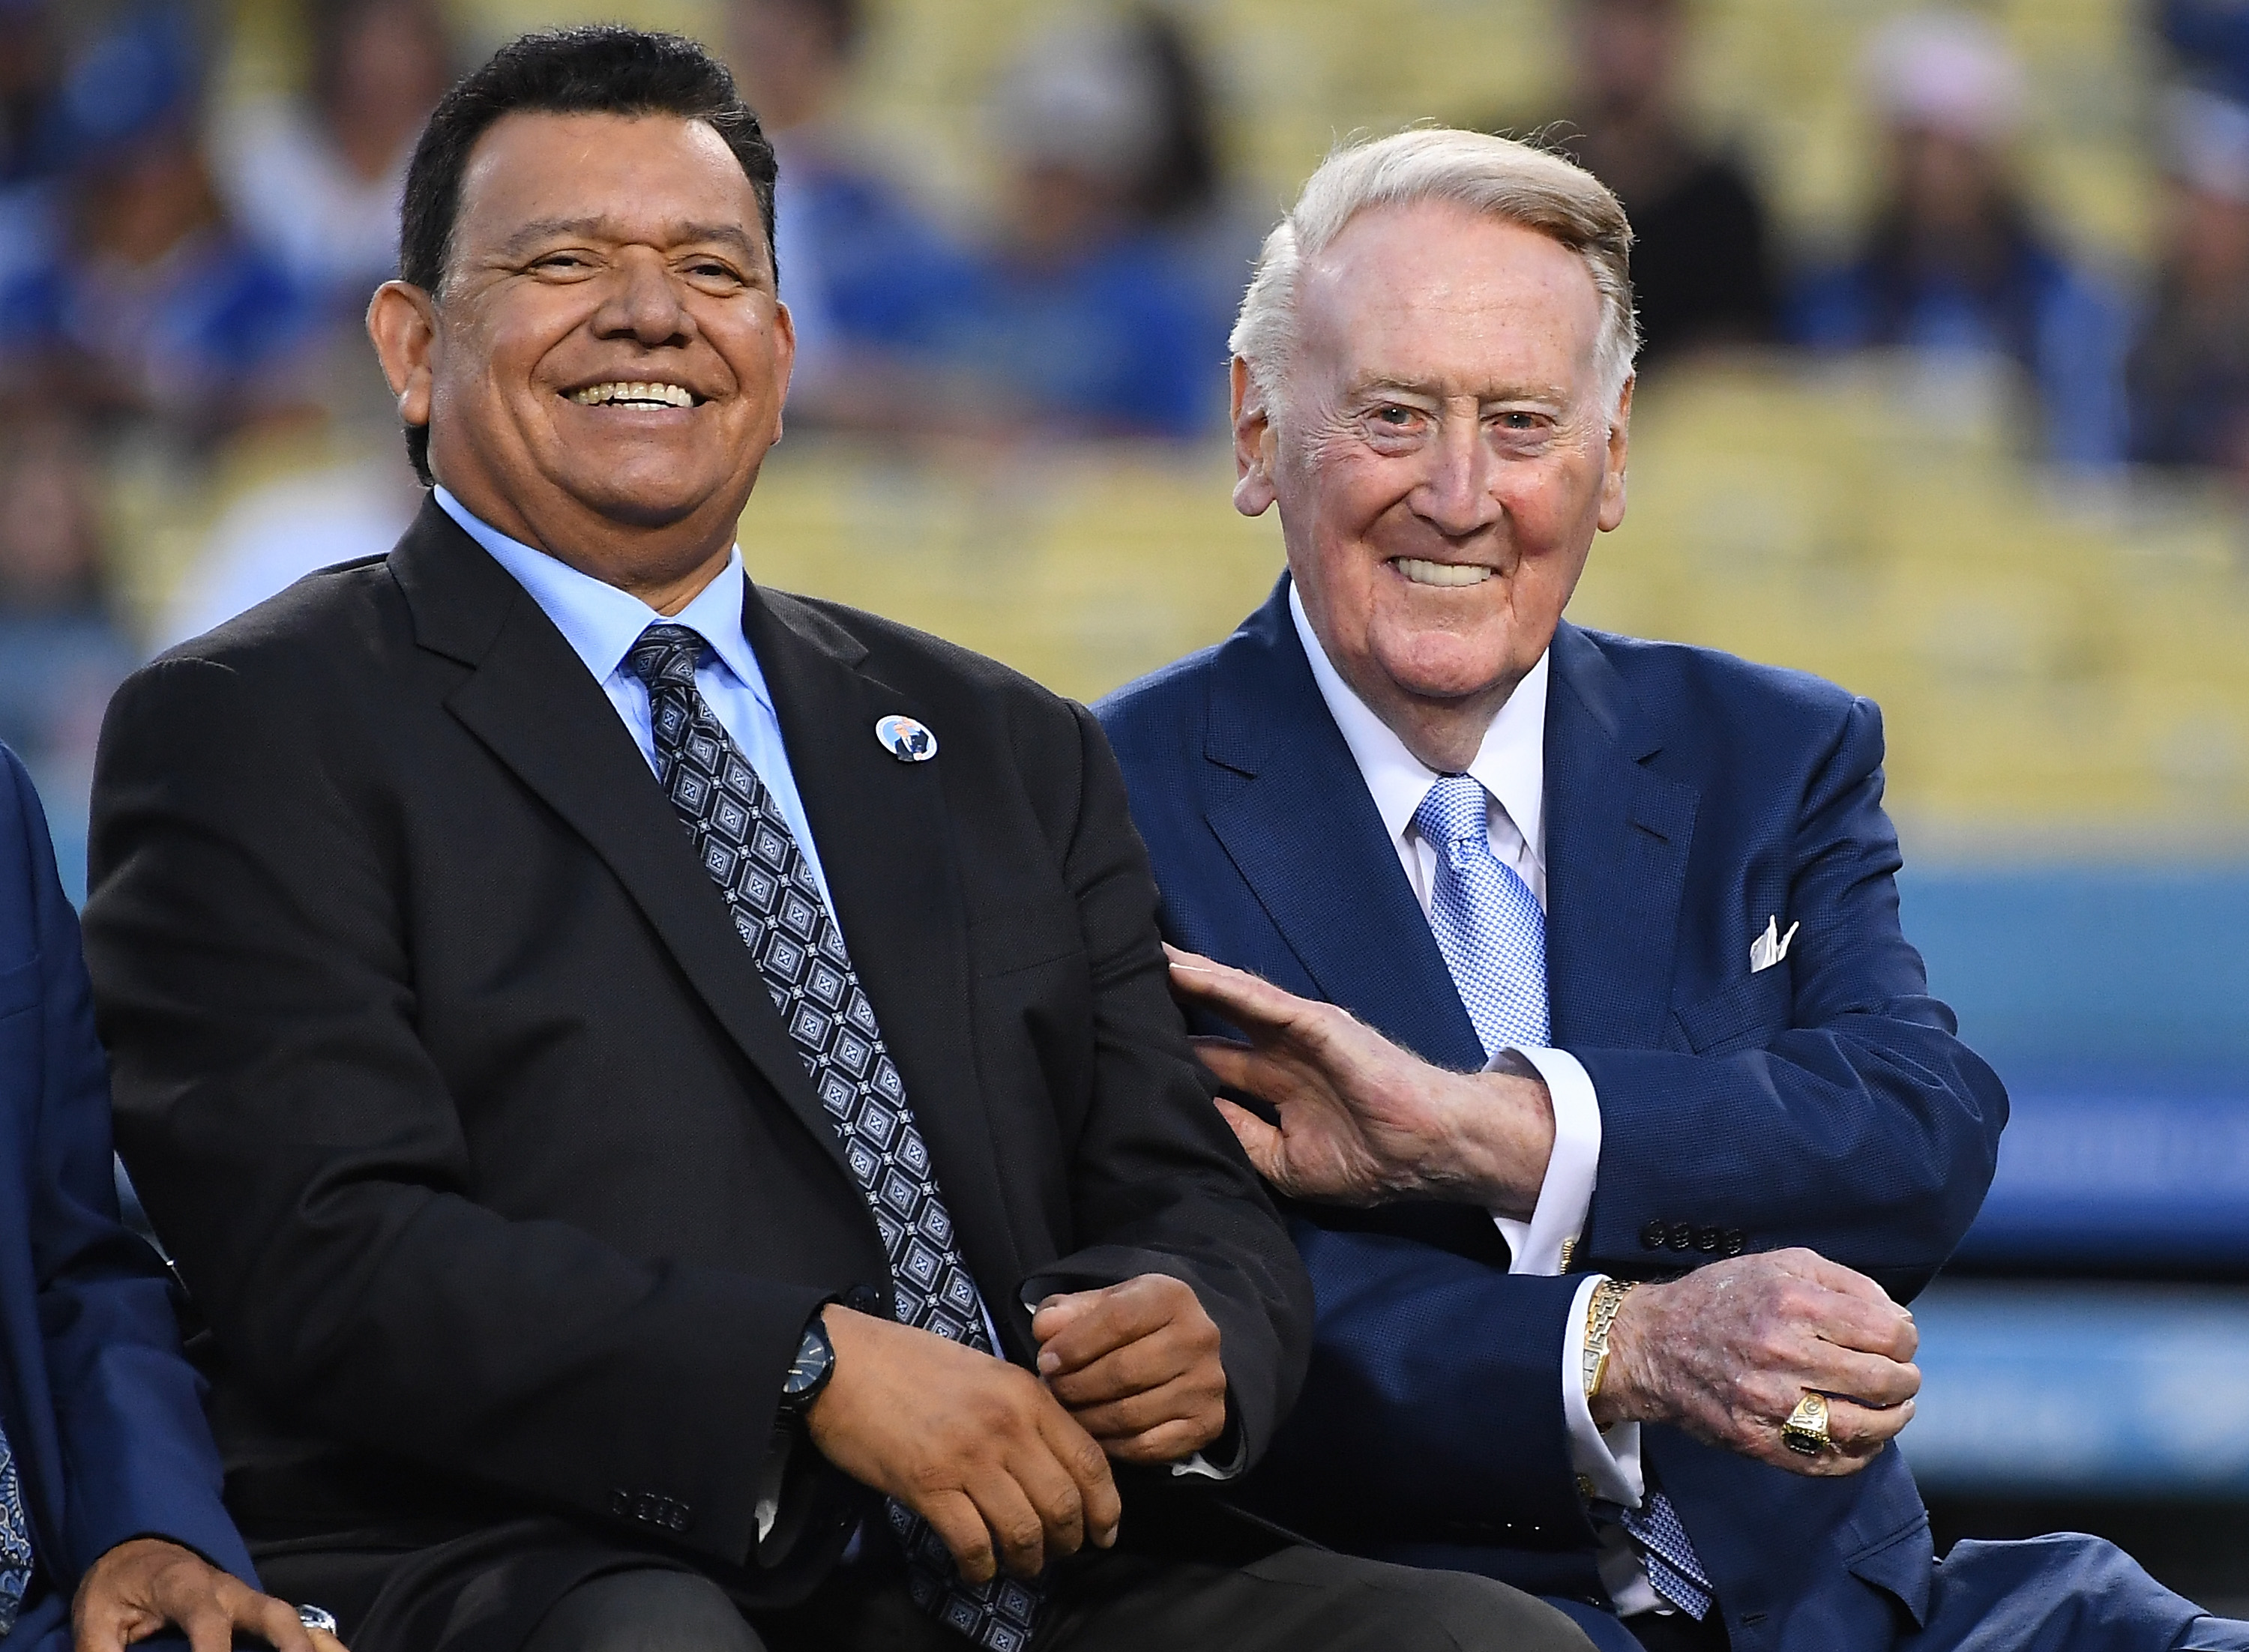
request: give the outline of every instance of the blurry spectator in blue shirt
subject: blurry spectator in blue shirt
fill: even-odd
[[[305,97],[253,100],[221,118],[213,136],[214,169],[230,210],[250,236],[279,257],[330,313],[347,320],[355,336],[374,289],[396,271],[399,206],[408,158],[427,116],[452,78],[451,44],[436,0],[309,0],[304,9],[310,48],[310,79]]]
[[[2166,230],[2152,304],[2134,349],[2130,368],[2132,458],[2157,466],[2211,466],[2227,470],[2249,487],[2249,106],[2197,89],[2180,89],[2166,101],[2171,187]]]
[[[73,894],[82,893],[85,813],[97,736],[109,696],[140,658],[107,602],[94,463],[86,435],[71,421],[48,413],[32,413],[0,422],[0,742],[17,751],[54,812],[57,837]]]
[[[198,143],[195,43],[184,10],[156,6],[131,12],[72,67],[65,81],[61,110],[72,162],[46,240],[0,272],[0,385],[38,401],[113,418],[151,418],[189,440],[216,436],[300,392],[289,375],[311,314],[300,285],[231,225],[215,191]]]
[[[2189,78],[2234,102],[2249,102],[2249,6],[2241,0],[2156,0],[2156,19],[2158,30]]]
[[[942,426],[960,393],[942,353],[954,321],[968,301],[973,276],[967,255],[856,142],[839,109],[863,44],[864,22],[858,0],[732,0],[729,51],[744,97],[756,109],[780,160],[774,250],[797,334],[797,357],[788,406],[792,419],[863,427]]]
[[[2022,70],[1987,24],[1966,13],[1928,12],[1902,17],[1876,34],[1868,59],[1874,89],[1888,127],[1888,184],[1861,248],[1844,264],[1813,275],[1795,295],[1791,326],[1799,342],[1827,351],[1892,346],[1943,355],[2006,358],[2026,375],[2043,412],[2046,452],[2055,460],[2090,467],[2120,460],[2124,440],[2122,364],[2128,331],[2120,303],[2042,233],[2022,201],[2005,154],[2022,115]]]
[[[994,101],[994,126],[1008,171],[1002,223],[984,271],[977,307],[962,331],[964,353],[996,381],[1014,385],[1048,422],[1083,433],[1187,437],[1204,433],[1221,412],[1226,325],[1179,226],[1214,197],[1216,168],[1208,150],[1208,109],[1176,24],[1158,12],[1129,17],[1085,17],[1055,27],[1036,38],[1003,79]]]

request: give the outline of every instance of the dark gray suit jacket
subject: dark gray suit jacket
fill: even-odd
[[[119,693],[103,737],[93,819],[88,943],[127,1163],[214,1333],[218,1427],[235,1506],[254,1540],[435,1541],[535,1512],[722,1570],[752,1602],[801,1594],[833,1559],[852,1498],[836,1476],[804,1491],[823,1511],[787,1565],[744,1571],[778,1388],[808,1317],[824,1299],[886,1312],[885,1253],[801,1064],[715,888],[613,707],[534,600],[434,505],[388,558],[330,570],[146,668]],[[1032,1357],[1025,1292],[1163,1271],[1191,1283],[1221,1329],[1235,1418],[1255,1454],[1291,1402],[1307,1354],[1310,1292],[1285,1232],[1207,1096],[1166,989],[1150,874],[1107,744],[1090,716],[990,661],[863,613],[751,589],[743,623],[768,680],[843,930],[935,1158],[965,1251],[1013,1360]],[[873,732],[894,711],[937,731],[934,761],[899,763]]]

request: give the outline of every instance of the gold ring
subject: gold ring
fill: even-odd
[[[1814,1456],[1833,1445],[1829,1432],[1828,1403],[1825,1395],[1806,1391],[1780,1429],[1784,1443],[1792,1450],[1804,1456]]]

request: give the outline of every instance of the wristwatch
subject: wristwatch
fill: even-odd
[[[1605,1378],[1609,1357],[1609,1339],[1613,1324],[1626,1298],[1636,1286],[1636,1282],[1604,1278],[1594,1285],[1589,1302],[1583,1351],[1582,1374],[1585,1395],[1589,1402],[1599,1394]]]
[[[833,1374],[836,1355],[820,1313],[816,1311],[806,1326],[796,1354],[786,1375],[780,1397],[780,1405],[784,1416],[792,1419],[802,1416],[824,1389]]]

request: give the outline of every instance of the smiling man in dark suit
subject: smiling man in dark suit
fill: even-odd
[[[407,184],[401,280],[376,293],[369,326],[433,498],[389,558],[330,571],[150,667],[120,692],[105,733],[97,786],[89,942],[129,1164],[214,1333],[217,1419],[234,1504],[269,1580],[331,1606],[359,1652],[732,1652],[769,1647],[1578,1646],[1562,1619],[1506,1588],[1326,1556],[1267,1537],[1180,1559],[1195,1495],[1262,1452],[1300,1380],[1310,1303],[1283,1229],[1202,1089],[1166,984],[1150,881],[1113,761],[1091,717],[992,663],[863,614],[759,590],[745,578],[734,529],[780,422],[793,342],[771,256],[773,154],[722,70],[686,41],[609,28],[526,37],[450,93],[417,149]]]
[[[1207,1028],[1251,1038],[1206,1047],[1218,1076],[1275,1110],[1221,1105],[1293,1213],[1319,1305],[1313,1362],[1301,1403],[1240,1497],[1269,1517],[1355,1553],[1508,1578],[1564,1601],[1605,1648],[1751,1652],[2239,1647],[2249,1628],[2214,1621],[2091,1539],[1960,1547],[1938,1568],[1922,1501],[1896,1449],[1918,1385],[1909,1300],[1965,1232],[1989,1183],[2007,1101],[1995,1074],[1962,1043],[1900,928],[1877,709],[1830,684],[1704,650],[1587,632],[1561,619],[1597,536],[1623,521],[1635,334],[1624,211],[1599,181],[1555,155],[1486,134],[1425,128],[1336,153],[1268,241],[1233,336],[1237,508],[1279,511],[1289,572],[1228,640],[1124,690],[1100,705],[1158,874],[1161,922]]]

